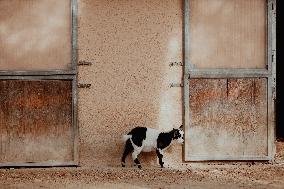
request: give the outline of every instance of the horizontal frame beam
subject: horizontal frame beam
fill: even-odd
[[[44,167],[61,166],[78,166],[78,162],[74,161],[63,162],[53,161],[55,162],[51,161],[47,161],[43,162],[36,162],[24,163],[26,162],[22,163],[0,163],[0,170],[1,168],[10,167]]]
[[[0,75],[0,80],[71,80],[75,79],[75,75],[38,75],[34,76],[30,75],[21,75],[15,76],[5,75],[7,76]]]
[[[242,160],[247,161],[258,161],[262,160],[264,161],[268,161],[273,160],[267,156],[235,156],[209,156],[186,156],[185,161],[217,161],[215,160],[222,161],[238,161]]]
[[[75,70],[56,70],[52,71],[0,71],[0,76],[40,76],[57,75],[74,75],[78,72]]]
[[[236,78],[257,77],[269,77],[271,74],[272,73],[265,69],[194,69],[196,70],[192,70],[188,71],[188,76],[191,78]]]

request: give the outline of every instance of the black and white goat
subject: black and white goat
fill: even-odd
[[[136,127],[131,130],[128,134],[123,136],[124,141],[126,141],[123,155],[121,160],[122,166],[123,167],[125,167],[125,160],[128,154],[132,152],[132,158],[136,165],[138,165],[138,168],[142,168],[139,161],[137,157],[141,152],[148,152],[156,150],[157,155],[159,159],[159,163],[162,168],[164,163],[162,160],[164,152],[171,144],[173,140],[177,140],[177,142],[183,144],[184,140],[184,133],[181,128],[182,128],[182,124],[179,129],[172,129],[171,131],[167,132],[162,132],[158,130],[150,128],[144,127]]]

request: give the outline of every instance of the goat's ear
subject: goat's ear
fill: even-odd
[[[183,125],[182,125],[178,128],[181,129],[183,130]]]

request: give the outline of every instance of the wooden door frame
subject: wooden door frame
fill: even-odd
[[[27,80],[31,81],[36,80],[68,80],[72,81],[72,126],[73,130],[72,135],[73,144],[72,155],[72,161],[65,162],[53,161],[26,163],[0,163],[0,167],[7,167],[30,166],[34,167],[41,166],[76,166],[79,164],[78,141],[78,132],[77,109],[77,61],[78,57],[77,44],[77,23],[78,7],[77,0],[69,0],[71,5],[70,8],[71,14],[70,18],[71,20],[71,34],[70,38],[71,44],[71,70],[64,70],[42,71],[23,71],[19,70],[15,71],[4,71],[0,70],[0,80]]]
[[[275,111],[276,89],[276,0],[266,0],[267,4],[267,68],[263,69],[197,69],[190,66],[189,53],[189,43],[190,45],[189,36],[190,35],[189,26],[190,19],[189,12],[189,0],[183,0],[183,59],[184,63],[183,78],[183,122],[185,130],[185,141],[188,135],[189,136],[188,132],[190,127],[189,122],[190,109],[189,108],[189,79],[194,78],[206,79],[211,78],[252,78],[256,77],[267,78],[267,110],[268,116],[267,135],[268,139],[267,140],[268,152],[267,156],[256,156],[222,157],[217,159],[213,157],[206,156],[206,157],[197,156],[193,158],[187,157],[187,153],[189,149],[187,148],[185,143],[183,151],[183,157],[185,162],[190,161],[199,161],[222,160],[265,160],[274,161],[274,156],[276,152],[275,145]]]

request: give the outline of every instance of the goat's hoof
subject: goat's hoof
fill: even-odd
[[[139,167],[137,168],[142,169],[142,166],[140,165],[137,166]]]
[[[125,167],[125,165],[122,165],[122,167]]]

